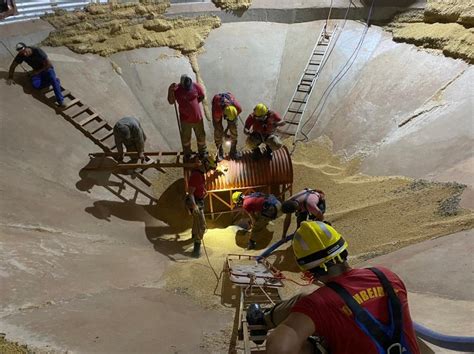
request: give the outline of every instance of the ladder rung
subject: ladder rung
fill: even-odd
[[[95,113],[90,116],[86,118],[79,123],[79,125],[84,126],[96,119],[98,118],[98,114],[96,113]]]
[[[100,142],[102,142],[106,140],[112,136],[113,136],[113,131],[107,134],[107,135],[100,139]]]
[[[294,110],[288,109],[288,113],[289,112],[297,114],[302,114],[303,112],[304,111]]]
[[[315,55],[319,56],[323,56],[325,53],[324,52],[320,53],[322,52],[313,52],[313,57]]]
[[[302,90],[298,88],[297,91],[298,92],[308,93],[310,90]]]
[[[311,82],[309,83],[313,82],[313,79],[302,79],[301,82]]]
[[[89,133],[93,134],[97,133],[99,131],[104,128],[108,126],[108,123],[106,121],[102,121],[102,123],[99,123],[99,126]]]
[[[308,64],[313,65],[318,65],[318,67],[321,63],[321,61],[314,62],[312,61]]]
[[[81,101],[77,98],[76,98],[72,100],[71,100],[65,108],[61,109],[61,111],[64,111],[70,108],[75,105],[79,102]]]
[[[71,92],[69,90],[66,90],[62,91],[62,93],[63,97],[67,97],[67,96],[71,95]]]
[[[312,84],[302,83],[300,82],[299,86],[306,86],[310,87],[311,85]]]
[[[81,114],[89,109],[89,106],[85,105],[83,107],[82,105],[78,111],[76,111],[72,116],[71,114],[71,118],[75,118],[79,116]]]
[[[297,125],[300,123],[296,122],[290,121],[285,121],[285,123],[292,125]]]
[[[308,101],[303,100],[293,99],[292,102],[295,103],[305,103]]]

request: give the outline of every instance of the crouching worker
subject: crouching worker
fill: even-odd
[[[195,258],[199,258],[202,239],[207,228],[204,212],[205,206],[204,200],[207,194],[206,185],[206,174],[207,172],[216,168],[216,162],[210,157],[206,157],[200,162],[199,158],[196,157],[191,161],[199,165],[191,171],[188,181],[188,192],[185,198],[185,203],[188,210],[191,214],[193,219],[192,230],[192,237],[194,245],[192,256]]]
[[[266,346],[267,353],[318,353],[314,348],[314,336],[321,338],[327,350],[332,354],[358,353],[371,354],[420,354],[408,305],[406,288],[401,279],[387,268],[351,268],[347,261],[348,254],[346,241],[334,228],[320,221],[304,221],[294,236],[292,246],[299,267],[313,278],[313,282],[323,286],[306,296],[300,295],[276,305],[264,313],[257,304],[251,304],[247,313],[247,320],[250,325],[257,324],[264,325],[267,329],[275,328],[268,336]]]
[[[305,189],[297,193],[282,203],[282,212],[286,214],[283,227],[282,238],[286,237],[289,228],[291,224],[291,218],[293,213],[295,213],[297,221],[297,228],[299,228],[302,221],[311,220],[323,221],[326,208],[325,195],[323,191],[316,189],[305,188]]]
[[[278,113],[270,110],[262,103],[258,103],[254,109],[253,113],[249,115],[245,123],[244,133],[248,135],[246,142],[247,146],[253,151],[252,157],[257,160],[261,155],[260,145],[265,143],[266,147],[265,152],[268,158],[272,159],[272,152],[277,150],[282,147],[283,143],[275,133],[277,127],[285,125]]]
[[[31,83],[34,89],[40,89],[48,87],[52,85],[57,103],[59,107],[64,107],[64,99],[59,80],[56,76],[56,74],[52,64],[48,58],[47,54],[40,48],[27,46],[25,43],[20,42],[16,46],[16,50],[18,53],[11,64],[9,70],[7,82],[10,85],[14,83],[13,78],[14,72],[17,66],[25,61],[33,70],[30,74],[31,76]]]
[[[125,145],[127,152],[136,152],[139,154],[131,156],[130,163],[136,163],[140,159],[143,163],[146,159],[144,152],[144,144],[146,140],[146,136],[139,121],[133,117],[125,117],[116,122],[113,128],[113,131],[116,147],[118,151],[118,155],[116,159],[119,163],[123,162],[124,156],[124,152],[123,145]]]
[[[232,196],[232,200],[235,206],[242,208],[248,215],[250,219],[250,235],[248,245],[248,249],[251,250],[256,248],[256,237],[267,225],[270,221],[276,219],[281,211],[281,202],[272,194],[267,195],[263,193],[257,192],[245,195],[241,192],[234,192]]]

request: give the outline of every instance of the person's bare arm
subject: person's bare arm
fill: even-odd
[[[293,214],[289,213],[287,214],[286,214],[283,226],[282,238],[283,240],[286,236],[289,228],[291,224],[291,219],[292,215]]]
[[[287,319],[273,330],[269,335],[266,342],[266,353],[277,354],[292,354],[311,353],[311,346],[305,345],[307,341],[307,338],[313,334],[315,330],[313,322],[311,318],[301,313],[294,312],[289,315]]]
[[[176,85],[177,87],[176,83],[173,83],[169,86],[168,91],[168,95],[167,97],[169,104],[174,104],[176,101],[175,95]]]
[[[16,68],[19,64],[14,60],[13,60],[10,66],[8,75],[7,82],[9,85],[13,83],[14,82],[13,80],[14,72]]]

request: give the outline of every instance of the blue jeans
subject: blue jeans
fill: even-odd
[[[58,104],[62,104],[64,100],[61,89],[59,80],[57,78],[53,67],[52,67],[38,74],[31,77],[31,81],[33,88],[38,89],[49,87],[52,84],[54,92]]]

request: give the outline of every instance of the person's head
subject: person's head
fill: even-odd
[[[241,192],[237,191],[232,194],[232,200],[233,204],[237,205],[241,205],[243,201],[244,197],[244,194]]]
[[[128,126],[127,125],[119,124],[114,126],[114,133],[119,135],[123,140],[130,140],[131,138],[131,132]]]
[[[296,212],[299,208],[299,203],[295,200],[290,199],[285,201],[282,204],[281,211],[286,214],[290,214]]]
[[[32,52],[31,48],[26,45],[26,44],[22,42],[18,42],[16,46],[16,51],[20,54],[27,57],[31,55],[32,53]]]
[[[237,108],[233,105],[230,105],[226,106],[223,113],[224,113],[224,117],[229,121],[235,121],[236,117],[237,119],[238,113]]]
[[[265,120],[268,112],[268,108],[265,104],[261,103],[258,103],[254,108],[253,114],[257,120]]]
[[[324,282],[332,277],[340,274],[349,269],[347,262],[348,253],[347,250],[348,245],[344,238],[331,226],[320,221],[304,221],[295,233],[292,242],[292,246],[296,259],[297,263],[301,270],[308,272],[316,279]]]
[[[192,81],[191,77],[186,74],[182,74],[180,80],[180,85],[187,91],[189,91],[191,89],[193,81]]]

